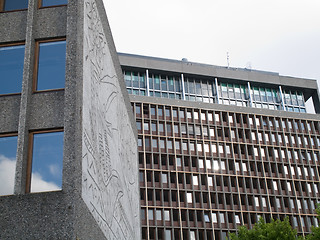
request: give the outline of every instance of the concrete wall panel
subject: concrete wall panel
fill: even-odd
[[[139,206],[138,173],[137,162],[137,143],[119,83],[119,79],[115,68],[97,6],[96,1],[92,0],[85,0],[84,38],[83,66],[83,140],[82,149],[83,153],[82,168],[83,179],[82,186],[82,197],[107,239],[140,239],[140,227]]]

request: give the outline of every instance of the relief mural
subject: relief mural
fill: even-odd
[[[85,0],[84,9],[84,43],[83,94],[83,150],[82,169],[82,197],[90,211],[104,233],[107,239],[140,239],[140,216],[138,182],[137,150],[136,142],[121,92],[117,77],[97,8],[95,0]]]

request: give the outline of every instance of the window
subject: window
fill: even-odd
[[[53,6],[62,5],[66,5],[68,2],[68,0],[39,0],[40,6],[43,7]]]
[[[29,142],[30,146],[30,154],[28,160],[28,172],[26,188],[26,192],[38,192],[58,190],[62,190],[62,174],[63,152],[63,138],[64,134],[61,130],[57,131],[45,132],[34,132],[30,134],[30,138]]]
[[[187,193],[187,201],[188,203],[192,203],[193,202],[192,199],[192,193]]]
[[[66,40],[60,40],[60,41],[54,40],[56,41],[37,42],[37,47],[36,56],[37,62],[35,66],[34,81],[35,81],[34,86],[34,91],[38,91],[54,89],[59,89],[64,88],[65,82],[65,75],[66,53]]]
[[[17,136],[7,135],[5,136],[0,136],[0,183],[1,181],[0,190],[0,195],[6,195],[13,194],[14,190],[14,185],[15,173],[16,163],[17,141]]]
[[[28,0],[6,0],[2,1],[0,0],[0,4],[3,4],[2,6],[0,5],[0,12],[3,11],[10,11],[19,10],[23,10],[28,8]]]
[[[22,88],[23,70],[25,45],[10,45],[8,46],[0,46],[0,71],[1,81],[0,94],[5,94],[20,93]]]

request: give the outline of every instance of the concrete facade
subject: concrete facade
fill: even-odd
[[[21,94],[0,96],[0,134],[15,133],[18,137],[18,143],[14,195],[0,196],[0,239],[140,239],[140,229],[138,175],[136,139],[137,135],[133,116],[130,109],[129,98],[125,88],[120,66],[102,1],[98,0],[69,0],[67,5],[44,8],[38,8],[38,0],[29,0],[28,10],[0,13],[0,44],[25,42],[25,50],[23,76],[23,85]],[[53,192],[30,193],[26,194],[26,172],[30,142],[29,137],[30,130],[63,129],[64,133],[62,190]],[[65,89],[37,92],[32,92],[35,58],[35,41],[43,39],[66,38],[66,66]]]

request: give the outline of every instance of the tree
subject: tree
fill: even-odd
[[[311,232],[310,234],[306,236],[306,240],[319,240],[320,238],[320,227],[318,227],[312,226],[311,228]],[[318,205],[316,210],[315,210],[318,215],[317,217],[320,222],[320,205]]]
[[[264,219],[260,218],[258,222],[254,226],[250,231],[244,226],[239,227],[238,232],[230,234],[230,239],[233,240],[295,240],[299,239],[301,240],[304,238],[301,236],[297,236],[297,230],[292,228],[289,221],[288,216],[282,221],[278,219],[276,221],[272,219],[270,223],[265,223]],[[313,238],[310,240],[314,240]]]

